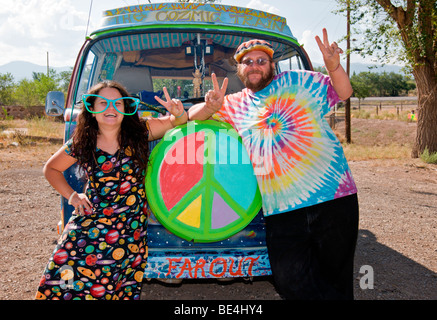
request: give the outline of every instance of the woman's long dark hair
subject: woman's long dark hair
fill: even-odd
[[[121,128],[118,141],[120,148],[130,147],[133,152],[132,158],[142,170],[140,172],[147,169],[147,162],[149,154],[148,139],[149,134],[146,120],[139,118],[138,113],[128,116],[125,115],[122,121]],[[90,112],[89,113],[83,105],[82,110],[77,119],[77,125],[73,134],[73,139],[72,150],[75,154],[78,160],[79,164],[88,164],[94,160],[93,152],[95,152],[97,144],[97,138],[99,130],[97,121]],[[116,88],[124,98],[130,96],[126,89],[120,83],[113,81],[103,81],[92,87],[88,92],[90,94],[98,94],[104,88]],[[87,101],[94,107],[95,97],[89,97]],[[127,113],[131,107],[125,104],[125,109]]]

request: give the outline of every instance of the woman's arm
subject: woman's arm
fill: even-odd
[[[43,169],[43,173],[48,181],[64,198],[69,199],[70,195],[74,192],[73,188],[69,185],[64,176],[63,173],[66,170],[78,160],[68,155],[65,151],[66,147],[63,146],[48,160]]]
[[[45,177],[55,190],[56,190],[65,198],[70,200],[71,205],[77,209],[81,204],[85,208],[79,208],[79,213],[83,214],[83,210],[92,211],[92,207],[90,203],[85,194],[81,193],[77,194],[73,194],[74,192],[73,188],[69,185],[63,174],[63,172],[73,165],[77,160],[69,155],[65,151],[66,147],[63,146],[48,160],[43,169],[43,172]]]

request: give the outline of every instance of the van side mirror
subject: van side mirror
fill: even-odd
[[[46,98],[45,107],[45,111],[48,116],[59,116],[63,115],[64,111],[64,105],[65,101],[63,93],[58,91],[51,91],[47,94]]]

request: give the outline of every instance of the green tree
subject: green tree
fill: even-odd
[[[13,95],[15,86],[14,82],[14,78],[12,74],[11,73],[7,73],[5,74],[0,74],[0,105],[8,105],[13,104]]]
[[[409,90],[415,89],[415,85],[408,76],[404,76],[393,72],[388,73],[386,72],[380,73],[362,72],[357,75],[354,73],[351,77],[351,83],[354,90],[354,96],[360,100],[370,96],[398,96],[401,94],[407,94]]]
[[[404,92],[407,91],[409,87],[407,82],[407,78],[399,74],[393,72],[387,73],[383,72],[384,80],[388,85],[386,89],[386,95],[389,96],[398,96]]]
[[[0,74],[0,105],[20,105],[26,107],[37,105],[44,105],[46,96],[49,91],[61,91],[65,94],[67,93],[72,71],[65,71],[58,74],[55,69],[50,69],[49,74],[33,72],[32,75],[32,80],[26,79],[21,79],[18,83],[14,83],[14,79],[11,73],[4,74]]]
[[[403,61],[413,75],[417,85],[418,101],[418,117],[416,141],[412,151],[412,157],[418,157],[427,147],[430,153],[437,153],[437,92],[437,5],[435,0],[337,0],[343,13],[349,3],[351,10],[351,20],[354,34],[363,34],[362,41],[356,42],[354,51],[360,51],[362,56],[372,56],[377,57],[379,61]]]
[[[58,79],[59,83],[59,87],[60,89],[64,94],[65,95],[67,94],[69,85],[71,78],[73,68],[71,68],[70,71],[64,71],[60,72]]]
[[[20,80],[17,85],[14,94],[14,100],[15,104],[27,107],[40,104],[38,101],[37,95],[35,93],[35,89],[34,84],[35,80],[30,80],[25,78],[25,79]]]
[[[351,84],[353,88],[354,94],[354,96],[358,98],[359,100],[359,107],[362,99],[364,100],[367,97],[371,96],[373,88],[373,83],[369,81],[369,77],[367,76],[369,72],[362,72],[358,74],[358,75],[354,73],[351,77]]]
[[[59,85],[58,76],[54,69],[50,69],[49,75],[42,73],[33,73],[33,86],[36,98],[39,105],[44,105],[45,103],[46,96],[49,91],[60,91]]]

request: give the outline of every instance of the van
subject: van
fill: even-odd
[[[49,92],[46,102],[46,114],[56,116],[63,115],[65,122],[65,141],[70,139],[76,124],[76,116],[81,110],[81,97],[93,85],[107,79],[121,82],[132,95],[141,99],[140,117],[159,117],[167,113],[153,97],[162,95],[162,88],[166,86],[171,96],[181,100],[186,110],[195,104],[204,101],[204,94],[212,87],[211,74],[215,72],[220,84],[226,76],[229,80],[227,94],[241,91],[244,87],[236,74],[236,63],[233,58],[236,49],[242,42],[256,38],[265,40],[273,44],[277,73],[292,69],[313,70],[307,55],[291,32],[285,18],[262,11],[234,6],[196,3],[157,3],[131,6],[104,11],[101,27],[90,34],[80,50],[72,74],[66,99],[60,92]],[[215,278],[224,279],[239,277],[248,278],[271,275],[265,239],[265,228],[259,193],[250,163],[241,147],[241,140],[233,129],[225,124],[209,120],[186,124],[169,131],[163,139],[150,143],[151,153],[146,181],[148,202],[150,207],[148,230],[148,262],[143,274],[145,278],[178,282],[184,279]],[[190,133],[207,137],[211,143],[202,140],[203,149],[193,149],[195,154],[203,158],[220,149],[237,151],[238,159],[229,166],[220,162],[212,164],[212,181],[202,179],[202,174],[206,176],[205,161],[199,166],[201,174],[191,167],[167,159],[173,156],[175,146],[189,140]],[[76,191],[83,190],[85,175],[74,165],[63,174]],[[59,227],[60,231],[71,216],[73,209],[65,198],[61,198],[62,218]],[[183,201],[194,189],[204,195]],[[211,192],[211,188],[225,190],[230,197]],[[219,206],[214,209],[204,209],[207,201]],[[164,195],[165,190],[176,190],[181,194]],[[167,187],[171,182],[177,183],[178,188]],[[173,207],[179,208],[177,215],[171,211]],[[239,205],[239,211],[228,208]],[[198,187],[199,183],[205,184],[203,189]],[[228,154],[225,158],[232,162]]]

